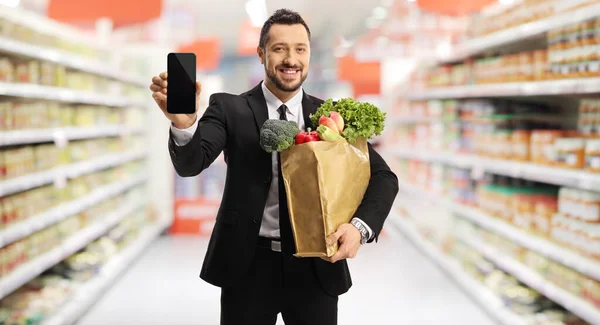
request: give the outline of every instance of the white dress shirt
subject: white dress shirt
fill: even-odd
[[[261,225],[259,236],[270,238],[280,238],[279,221],[279,190],[278,186],[279,168],[278,163],[277,154],[275,151],[272,155],[272,178]],[[269,119],[279,119],[279,114],[278,109],[283,103],[287,106],[286,116],[289,121],[294,121],[298,123],[300,130],[304,130],[305,126],[305,122],[303,116],[302,102],[303,96],[303,88],[295,96],[285,103],[284,103],[270,91],[262,81],[262,88],[268,110],[268,115]],[[171,125],[175,144],[181,146],[187,144],[192,138],[197,128],[199,119],[198,116],[196,122],[190,127],[186,129],[179,129]],[[369,226],[361,220],[357,219],[366,227],[369,233],[369,238],[372,238],[373,233]]]

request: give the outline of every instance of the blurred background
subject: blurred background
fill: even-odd
[[[198,278],[224,184],[226,165],[221,157],[200,176],[185,179],[176,176],[167,151],[169,123],[153,102],[148,87],[153,76],[165,71],[168,52],[194,52],[197,56],[198,79],[203,83],[201,110],[212,92],[242,93],[259,83],[265,74],[256,54],[260,28],[268,16],[281,7],[297,10],[313,31],[310,72],[304,87],[309,94],[325,99],[350,97],[375,104],[387,113],[385,133],[371,140],[397,174],[402,188],[379,243],[364,246],[350,264],[355,286],[340,299],[340,324],[437,324],[569,325],[600,324],[600,77],[600,0],[362,0],[358,2],[301,0],[156,0],[134,1],[98,0],[0,0],[0,325],[219,324],[219,291]]]

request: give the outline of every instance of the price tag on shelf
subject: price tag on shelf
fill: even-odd
[[[119,128],[118,132],[121,138],[125,139],[132,135],[132,129],[128,127],[123,127]]]
[[[60,189],[62,189],[66,187],[67,183],[67,178],[66,174],[62,171],[59,170],[54,173],[54,179],[53,181],[55,188]]]
[[[64,130],[54,130],[52,133],[52,137],[55,144],[58,148],[62,148],[66,147],[68,143],[68,139]]]
[[[475,180],[481,180],[483,177],[485,173],[485,171],[483,167],[479,165],[474,165],[471,171],[471,178],[473,178]]]

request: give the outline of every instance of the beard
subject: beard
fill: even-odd
[[[278,78],[277,74],[270,71],[265,67],[265,72],[270,81],[274,84],[276,88],[282,91],[287,92],[293,92],[298,90],[306,79],[308,75],[308,74],[301,76],[301,80],[299,81],[295,84],[289,84],[283,83],[285,82]],[[286,66],[282,68],[291,68],[293,67],[289,67]]]

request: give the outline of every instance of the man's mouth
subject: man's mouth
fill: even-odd
[[[286,76],[294,76],[298,74],[301,70],[300,69],[292,68],[282,68],[277,70]]]

